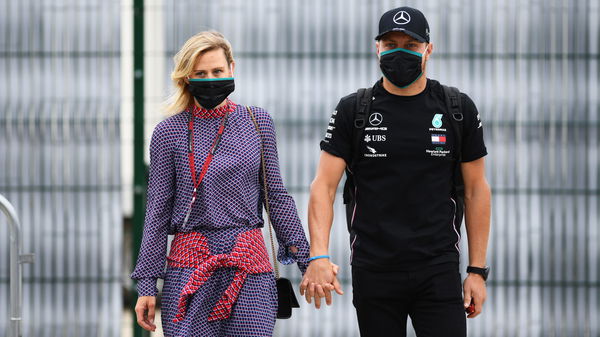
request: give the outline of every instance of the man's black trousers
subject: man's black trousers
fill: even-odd
[[[427,267],[414,271],[376,271],[352,266],[353,302],[357,312],[359,328],[362,337],[372,337],[393,336],[402,337],[406,336],[407,316],[410,316],[413,326],[418,337],[466,337],[466,317],[463,304],[461,279],[457,263],[446,263]]]

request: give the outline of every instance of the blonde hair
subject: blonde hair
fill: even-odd
[[[231,44],[221,33],[214,31],[205,31],[197,34],[188,39],[179,51],[173,58],[175,66],[171,76],[174,86],[174,91],[167,99],[164,104],[165,111],[169,114],[175,114],[185,110],[194,103],[194,99],[187,89],[187,85],[186,79],[192,74],[195,63],[198,57],[205,52],[220,48],[224,51],[225,56],[229,65],[234,62]]]

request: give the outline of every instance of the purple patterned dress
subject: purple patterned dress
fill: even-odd
[[[156,285],[157,278],[164,278],[162,301],[162,320],[165,336],[271,336],[274,328],[277,303],[274,275],[270,272],[249,274],[244,280],[228,318],[209,320],[209,316],[234,280],[237,267],[218,267],[193,295],[188,298],[183,319],[177,320],[178,306],[183,289],[190,280],[196,268],[165,267],[168,234],[198,232],[205,238],[211,254],[231,254],[237,238],[254,229],[263,227],[260,153],[261,141],[246,107],[230,103],[224,107],[212,110],[192,109],[168,118],[157,125],[153,133],[150,146],[150,174],[143,240],[135,269],[130,277],[137,280],[138,296],[156,296],[158,292]],[[251,107],[259,125],[263,142],[271,216],[279,246],[278,259],[283,265],[297,262],[301,272],[305,271],[309,254],[309,247],[293,200],[284,187],[280,173],[273,122],[269,114],[261,108]],[[187,224],[183,225],[190,203],[193,187],[188,158],[188,120],[191,112],[194,116],[193,144],[197,171],[202,166],[227,108],[231,111],[219,147],[200,187]],[[300,251],[295,255],[288,249],[293,245]]]

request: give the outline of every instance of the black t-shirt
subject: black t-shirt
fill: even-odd
[[[452,196],[454,161],[454,136],[452,126],[447,118],[445,100],[441,85],[437,81],[428,79],[425,90],[416,96],[396,96],[384,90],[381,79],[374,86],[371,112],[364,131],[360,160],[354,165],[354,179],[356,187],[356,206],[353,212],[351,243],[353,265],[373,269],[409,270],[443,262],[458,262],[459,256],[460,225],[456,218],[456,202]],[[343,158],[348,164],[352,158],[352,134],[356,97],[355,93],[341,99],[331,117],[325,137],[321,144],[321,149],[331,154]],[[487,154],[480,117],[472,100],[466,94],[461,94],[463,121],[462,162],[477,160]]]

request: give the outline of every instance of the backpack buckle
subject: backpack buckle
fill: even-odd
[[[454,108],[458,108],[459,106],[459,104],[458,97],[454,96],[450,96],[451,102],[451,106]]]

